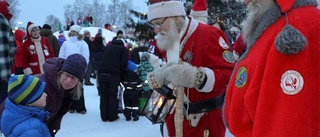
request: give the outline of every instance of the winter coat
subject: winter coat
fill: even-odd
[[[287,13],[283,15],[277,4],[264,15],[264,20],[258,21],[256,32],[253,33],[254,37],[247,44],[247,50],[240,58],[235,68],[226,93],[224,117],[230,131],[234,136],[241,137],[245,137],[249,136],[254,137],[300,137],[304,136],[315,137],[320,137],[320,94],[319,90],[320,74],[320,24],[320,10],[316,8],[316,2],[297,0],[292,9]],[[283,54],[276,46],[276,37],[285,30],[283,30],[286,25],[291,26],[305,36],[307,42],[304,49],[292,54]],[[287,45],[294,51],[294,46],[300,44]],[[289,36],[286,40],[292,41]],[[290,30],[290,34],[295,31]]]
[[[93,40],[93,45],[91,49],[92,53],[91,54],[93,61],[93,68],[94,70],[98,70],[98,66],[102,57],[104,49],[105,49],[105,45],[103,44],[103,40],[102,36],[95,38],[94,42]]]
[[[58,37],[58,41],[60,48],[62,45],[66,40],[65,36],[63,35],[59,35]],[[60,51],[59,50],[59,52],[60,52]]]
[[[50,133],[47,126],[46,125],[43,121],[49,116],[49,112],[35,107],[16,105],[10,100],[6,98],[5,109],[2,114],[1,121],[1,130],[5,136],[10,137],[51,137]]]
[[[59,131],[62,118],[67,112],[70,105],[73,99],[69,93],[68,95],[68,91],[64,90],[63,88],[58,86],[57,81],[58,72],[60,71],[62,65],[65,60],[61,58],[56,57],[46,61],[43,66],[45,71],[43,74],[40,74],[36,75],[37,77],[46,83],[45,93],[47,94],[47,103],[46,108],[50,113],[50,118],[46,120],[46,124],[48,125],[50,131],[57,130]]]
[[[124,45],[123,47],[123,42],[120,40],[113,40],[111,45],[106,46],[104,51],[103,55],[99,64],[98,72],[101,73],[107,73],[111,75],[112,76],[120,77],[123,80],[125,72],[127,67],[128,61],[128,50]]]
[[[25,33],[21,30],[18,30],[14,33],[16,45],[17,47],[17,51],[14,57],[14,61],[15,67],[22,68],[22,52],[23,38],[25,37]],[[11,72],[14,73],[16,72]]]
[[[64,42],[60,49],[59,56],[61,58],[62,58],[66,59],[69,55],[77,53],[85,57],[87,64],[89,64],[89,50],[88,45],[83,39],[83,35],[78,35],[80,36],[74,36],[70,37],[67,41]]]
[[[153,71],[154,69],[154,68],[151,64],[149,60],[149,58],[145,57],[150,53],[145,52],[142,54],[142,58],[140,64],[137,69],[137,73],[139,77],[139,78],[142,82],[142,87],[144,90],[145,91],[149,91],[150,89],[149,85],[147,84],[149,83],[145,83],[146,79],[147,79],[147,75],[148,73]]]
[[[40,34],[42,36],[48,38],[50,44],[54,51],[55,56],[58,57],[59,52],[60,48],[57,38],[55,37],[50,29],[41,29]]]

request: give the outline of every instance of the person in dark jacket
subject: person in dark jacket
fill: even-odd
[[[5,136],[10,137],[51,137],[47,126],[43,121],[49,116],[49,112],[44,109],[46,105],[46,99],[47,95],[44,91],[46,83],[31,75],[14,75],[9,79],[8,86],[8,98],[6,99],[5,108],[3,112],[1,119],[1,130]]]
[[[51,46],[54,51],[55,56],[58,57],[59,52],[60,48],[60,46],[56,37],[55,35],[54,37],[52,30],[51,31],[51,26],[47,24],[44,24],[40,32],[40,35],[43,37],[49,38],[48,39]]]
[[[52,136],[56,134],[60,128],[62,118],[68,111],[71,104],[74,100],[79,99],[82,93],[81,92],[82,83],[80,81],[84,75],[86,70],[87,64],[85,59],[82,55],[78,54],[72,54],[65,59],[56,57],[49,59],[45,62],[43,66],[45,71],[41,74],[35,75],[43,81],[47,83],[45,90],[47,94],[47,104],[46,108],[50,113],[50,117],[46,121],[46,123]]]
[[[93,72],[92,55],[92,51],[93,43],[91,39],[90,40],[91,35],[89,31],[85,30],[84,33],[84,41],[88,44],[89,52],[89,61],[87,70],[85,76],[85,80],[84,84],[87,85],[91,86],[95,84],[91,83],[90,78],[90,76]]]
[[[104,51],[105,45],[103,44],[104,38],[101,36],[97,37],[96,37],[93,42],[92,53],[91,52],[93,63],[93,70],[97,81],[98,74],[97,76],[98,71],[98,67],[102,57]],[[96,81],[96,85],[97,89],[99,87],[99,83],[97,82]],[[99,91],[98,89],[98,94],[100,95]]]
[[[123,81],[124,75],[127,67],[128,59],[128,49],[123,45],[126,43],[121,40],[116,39],[112,41],[110,45],[106,46],[101,60],[99,64],[98,73],[98,78],[99,88],[98,88],[100,95],[100,114],[102,121],[114,121],[118,119],[119,119],[118,112],[118,100],[117,95],[118,91],[118,87],[121,81]]]

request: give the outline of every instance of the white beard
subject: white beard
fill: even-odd
[[[242,24],[243,26],[242,31],[243,39],[246,44],[251,40],[257,27],[260,22],[261,19],[268,9],[274,4],[275,4],[273,0],[253,0],[248,4],[249,12],[249,13],[246,19]]]
[[[157,43],[156,43],[159,48],[163,50],[168,50],[173,49],[173,46],[177,44],[175,43],[180,43],[180,35],[177,24],[175,24],[173,20],[170,19],[169,21],[170,21],[169,27],[167,32],[163,31],[161,31],[157,34],[155,38],[156,38]]]

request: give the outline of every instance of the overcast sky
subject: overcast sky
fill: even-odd
[[[30,21],[38,25],[42,26],[45,22],[47,16],[51,14],[52,14],[56,16],[60,19],[64,19],[64,11],[63,6],[67,4],[67,3],[72,4],[73,4],[75,0],[19,0],[20,4],[19,10],[20,9],[21,11],[19,17],[17,21],[21,21],[23,26],[25,27],[28,21]],[[134,4],[133,3],[134,10],[142,12],[147,12],[147,6],[145,3],[146,0],[132,0]],[[99,0],[102,2],[107,6],[111,3],[110,0]],[[94,1],[92,0],[87,0],[90,1]]]

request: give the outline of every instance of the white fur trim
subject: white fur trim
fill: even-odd
[[[208,13],[207,10],[203,11],[197,11],[191,10],[190,15],[190,16],[195,17],[208,17]]]
[[[204,86],[200,91],[199,89],[199,92],[203,92],[208,93],[212,91],[215,83],[215,77],[214,73],[211,69],[207,68],[203,68],[203,71],[204,69],[207,77],[207,80]]]
[[[24,74],[28,75],[33,74],[33,73],[30,67],[26,68],[23,70]]]
[[[32,24],[28,26],[28,32],[31,36],[31,32],[32,28],[37,27],[39,27],[34,24]]]
[[[183,2],[177,1],[163,1],[165,2],[160,2],[152,4],[149,6],[148,7],[148,21],[151,21],[155,19],[160,18],[176,16],[186,16],[185,8],[184,7],[182,3]]]
[[[29,65],[32,66],[37,66],[38,64],[38,62],[30,62]]]

